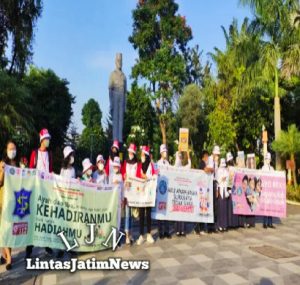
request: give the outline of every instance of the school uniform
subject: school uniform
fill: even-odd
[[[217,172],[218,192],[219,193],[218,198],[218,212],[217,221],[218,227],[221,231],[228,228],[228,214],[227,216],[228,209],[227,211],[228,200],[229,194],[227,190],[229,175],[228,170],[224,167],[220,167]]]
[[[75,171],[74,167],[69,167],[67,168],[61,168],[60,175],[61,176],[67,179],[70,179],[75,178]]]
[[[264,227],[273,227],[273,225],[272,216],[264,216],[263,219],[263,223]],[[270,165],[264,164],[262,168],[263,171],[274,171],[274,168]]]
[[[108,178],[105,172],[105,171],[100,172],[97,170],[93,173],[92,178],[95,184],[103,185],[108,184]]]

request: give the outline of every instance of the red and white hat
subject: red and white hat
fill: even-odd
[[[121,165],[120,158],[118,157],[114,157],[114,159],[113,164],[112,162],[113,167],[121,167]]]
[[[104,163],[105,163],[105,161],[102,155],[100,153],[97,157],[96,161],[97,165],[100,161]]]
[[[142,146],[142,152],[149,156],[150,154],[150,147],[148,146]]]
[[[165,144],[161,144],[163,145],[160,145],[160,153],[164,152],[168,152],[167,148]]]
[[[115,140],[114,139],[113,144],[111,148],[115,147],[116,148],[119,150],[119,141],[117,140]]]
[[[40,138],[40,142],[45,139],[51,139],[51,135],[49,133],[47,129],[42,129],[39,134]]]
[[[83,173],[84,173],[88,170],[93,167],[92,163],[91,163],[89,158],[85,158],[82,163],[83,169]]]
[[[67,158],[70,154],[74,152],[74,151],[71,146],[66,146],[63,151],[64,158]]]
[[[137,148],[135,144],[132,143],[129,145],[128,152],[132,152],[132,153],[136,154],[136,152]]]

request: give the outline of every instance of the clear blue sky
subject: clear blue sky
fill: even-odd
[[[109,74],[114,68],[114,59],[117,52],[123,52],[123,70],[129,80],[131,69],[135,61],[136,53],[128,41],[129,36],[132,30],[132,10],[136,7],[137,0],[57,0],[44,0],[43,16],[38,20],[34,46],[33,63],[39,67],[52,69],[61,77],[67,79],[70,83],[69,87],[71,92],[76,98],[76,103],[73,107],[74,111],[73,120],[80,133],[83,127],[81,121],[81,110],[85,102],[90,98],[95,98],[99,103],[105,119],[109,110],[108,87]],[[228,27],[233,18],[237,18],[240,24],[245,16],[252,17],[249,8],[240,7],[237,0],[176,0],[179,5],[179,13],[185,17],[193,32],[193,39],[189,45],[193,46],[197,44],[204,52],[204,61],[206,57],[206,53],[212,51],[214,47],[224,48],[225,40],[221,29],[221,25]]]

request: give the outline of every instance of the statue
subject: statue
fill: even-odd
[[[122,71],[122,54],[117,52],[115,61],[116,69],[111,73],[109,81],[109,87],[110,109],[110,113],[112,117],[113,133],[113,140],[118,140],[119,142],[123,142],[123,134],[124,116],[126,105],[126,79],[125,75]]]

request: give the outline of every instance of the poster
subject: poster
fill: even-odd
[[[70,243],[74,244],[73,240],[76,238],[79,244],[79,248],[73,249],[79,251],[94,251],[104,249],[103,243],[111,231],[112,226],[117,227],[119,218],[118,209],[120,194],[119,186],[102,186],[81,181],[75,179],[67,180],[55,174],[48,174],[32,169],[25,169],[10,167],[6,166],[2,214],[1,217],[1,225],[0,246],[16,248],[31,245],[42,247],[48,247],[65,250],[65,246],[60,237],[56,235],[63,230],[65,236]],[[90,227],[87,226],[88,223],[95,223],[95,242],[91,245],[86,245],[84,239],[89,237],[90,231]]]
[[[127,198],[128,205],[131,207],[154,207],[155,205],[156,192],[157,182],[157,175],[153,175],[150,179],[147,180],[138,178],[128,178],[127,182],[125,184],[124,197]]]
[[[238,169],[235,173],[232,191],[233,210],[234,214],[245,215],[255,215],[279,217],[286,217],[286,181],[285,172],[281,171],[268,171],[245,169]]]
[[[179,151],[183,151],[187,152],[188,150],[189,133],[189,129],[185,128],[180,128],[179,133],[179,145],[178,147]]]
[[[190,222],[200,222],[213,223],[214,220],[213,215],[213,177],[201,170],[185,169],[174,167],[161,167],[159,170],[159,175],[157,185],[156,203],[152,213],[152,218],[159,220],[183,221]]]

